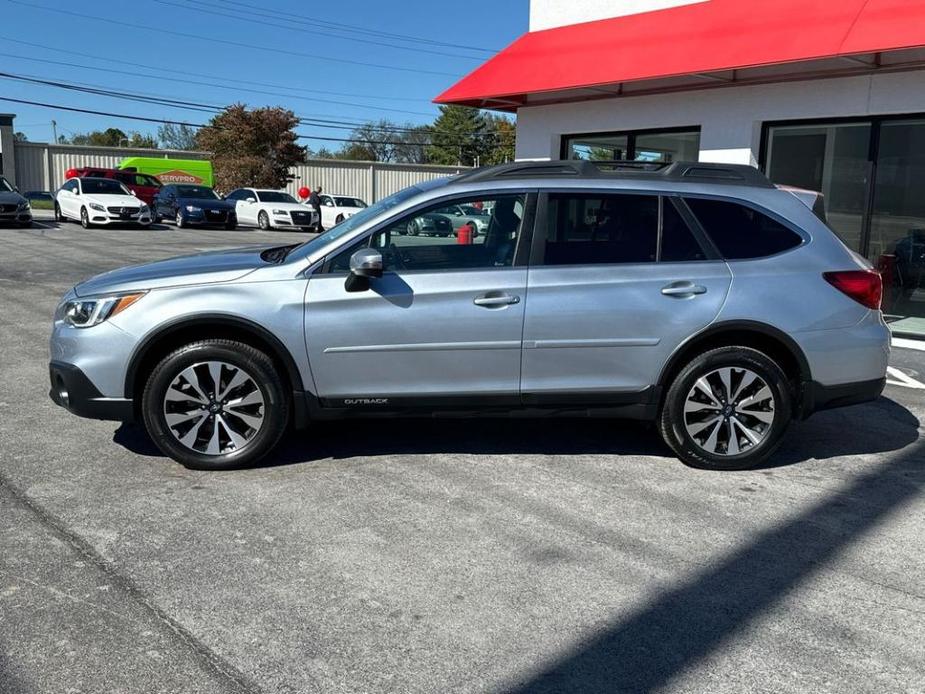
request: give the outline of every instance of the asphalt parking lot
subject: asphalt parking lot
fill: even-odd
[[[1,229],[0,288],[2,333],[0,425],[0,692],[782,692],[925,692],[925,446],[921,440],[925,390],[908,386],[925,378],[925,353],[901,348],[893,356],[900,374],[879,401],[797,423],[770,467],[750,472],[717,474],[690,470],[673,459],[651,428],[602,420],[330,422],[288,439],[280,454],[257,469],[218,474],[188,471],[158,453],[138,428],[76,418],[55,407],[47,397],[47,341],[52,313],[60,296],[79,279],[111,268],[204,249],[306,238],[303,234],[185,230],[86,230],[44,221],[31,230]]]

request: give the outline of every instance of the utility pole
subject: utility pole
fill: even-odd
[[[53,131],[53,144],[58,145],[57,129],[56,127],[57,125],[55,120],[51,120],[51,124]]]

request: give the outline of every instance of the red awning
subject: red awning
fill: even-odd
[[[925,0],[710,0],[697,4],[528,33],[439,96],[436,102],[513,109],[525,102],[526,96],[693,75],[707,75],[736,70],[885,52],[925,46]]]

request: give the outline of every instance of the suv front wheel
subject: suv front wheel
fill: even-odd
[[[280,440],[288,421],[289,401],[283,383],[270,358],[264,353],[246,344],[229,340],[206,340],[187,345],[171,353],[159,362],[149,377],[142,396],[142,414],[147,431],[162,452],[189,468],[211,470],[236,468],[252,464],[270,452]]]
[[[669,388],[660,417],[660,431],[665,441],[685,464],[698,468],[724,470],[739,470],[752,468],[766,461],[777,449],[790,422],[792,410],[792,392],[788,379],[778,364],[761,352],[744,346],[731,346],[711,350],[699,355],[675,377]]]

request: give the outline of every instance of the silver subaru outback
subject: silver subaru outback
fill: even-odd
[[[188,467],[219,470],[248,464],[270,453],[289,425],[301,430],[317,420],[384,415],[606,416],[655,421],[665,442],[689,466],[743,470],[772,456],[792,419],[804,419],[817,410],[873,400],[884,387],[891,337],[880,312],[881,280],[868,263],[848,249],[798,195],[776,188],[755,168],[712,164],[600,165],[588,162],[512,163],[408,188],[356,214],[327,233],[299,246],[245,248],[176,258],[109,272],[76,285],[56,311],[51,342],[51,398],[81,417],[141,422],[162,451]],[[479,235],[424,237],[404,232],[418,220],[455,204],[482,210],[487,224]]]

